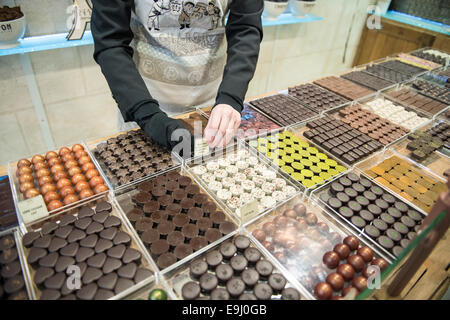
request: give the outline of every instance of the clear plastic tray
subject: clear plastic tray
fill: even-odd
[[[172,164],[166,169],[156,172],[152,174],[133,181],[129,183],[123,185],[119,185],[117,179],[111,171],[108,175],[107,173],[109,171],[104,163],[101,159],[96,156],[95,151],[96,147],[101,144],[106,143],[107,140],[98,142],[92,143],[87,144],[87,149],[89,152],[91,158],[96,165],[96,166],[100,168],[103,173],[104,178],[108,183],[110,189],[116,193],[121,190],[135,184],[137,184],[147,179],[147,178],[156,176],[172,170],[173,168],[180,167],[183,161],[176,153],[171,153],[172,159]],[[120,135],[125,134],[130,131],[126,131],[115,134],[109,138],[114,138]]]
[[[428,168],[422,165],[417,163],[401,154],[391,149],[387,149],[384,151],[379,153],[359,164],[355,169],[356,172],[364,172],[366,176],[373,178],[369,171],[372,167],[377,166],[383,161],[392,157],[398,157],[400,160],[405,161],[409,164],[423,176],[429,179],[435,183],[440,183],[444,185],[446,184],[446,180],[434,173]],[[392,187],[391,185],[388,186],[379,182],[378,180],[374,180],[381,186],[385,189],[399,196],[406,203],[425,212],[427,212],[431,209],[432,205],[428,208],[423,207],[418,203],[413,200],[413,201],[406,195]]]
[[[250,148],[259,154],[267,162],[279,172],[279,174],[296,186],[302,191],[306,193],[310,192],[316,188],[322,185],[330,182],[339,177],[346,172],[349,168],[345,163],[333,156],[328,152],[319,146],[316,145],[305,138],[302,134],[306,129],[306,125],[307,121],[302,123],[287,127],[283,132],[292,132],[296,136],[321,152],[327,155],[329,159],[335,160],[338,164],[342,166],[347,170],[322,182],[312,186],[307,187],[298,181],[292,178],[289,174],[285,172],[277,165],[269,159],[267,157],[265,154],[255,149],[250,145]],[[253,142],[250,140],[249,144]]]
[[[441,148],[441,153],[437,150],[433,152],[422,161],[412,158],[411,151],[407,149],[408,143],[412,141],[405,137],[390,147],[393,150],[417,163],[419,163],[438,175],[445,180],[444,172],[448,169],[450,169],[450,160],[449,156],[442,152],[446,147]]]
[[[136,207],[132,200],[133,197],[140,192],[136,183],[135,185],[127,187],[126,189],[122,189],[119,194],[116,195],[116,199],[121,212],[129,228],[132,229],[136,236],[136,240],[143,249],[144,253],[149,260],[154,261],[156,270],[159,270],[150,253],[142,241],[136,230],[132,225],[130,221],[126,216],[128,212]],[[227,211],[222,207],[220,203],[216,203],[211,195],[206,191],[202,185],[198,183],[192,175],[183,167],[177,169],[173,169],[170,171],[176,171],[182,175],[187,176],[192,180],[194,184],[198,185],[201,193],[206,194],[212,202],[214,202],[218,206],[218,210],[224,212],[226,217],[226,221],[230,221],[236,226],[240,224],[233,216],[229,215]],[[190,257],[194,255],[198,252],[197,250],[190,255],[178,261],[172,265],[163,270],[171,269],[181,264],[190,259]],[[208,248],[212,246],[221,240],[220,239],[216,241],[209,244],[205,247],[200,250],[199,251]],[[154,178],[148,178],[144,181],[150,181]],[[222,238],[227,236],[225,234]]]
[[[119,230],[127,233],[131,239],[131,248],[135,249],[141,253],[141,263],[138,267],[149,269],[154,274],[147,279],[142,281],[112,297],[108,300],[116,300],[121,299],[129,295],[142,286],[142,282],[150,279],[151,280],[155,278],[155,271],[157,269],[153,262],[147,258],[143,249],[135,234],[133,229],[130,229],[123,216],[120,209],[117,205],[117,202],[111,197],[104,196],[103,198],[94,200],[86,204],[88,207],[95,207],[96,203],[103,201],[108,201],[112,206],[111,216],[116,216],[121,220],[122,224]],[[27,256],[30,250],[23,246],[22,241],[23,236],[28,232],[40,230],[44,223],[49,222],[59,222],[64,215],[77,215],[78,211],[78,208],[71,208],[62,211],[55,215],[54,216],[39,220],[26,226],[22,224],[20,235],[18,238],[18,245],[22,248],[24,257],[24,262],[31,284],[31,290],[33,299],[39,299],[42,292],[35,283],[33,279],[36,271],[27,261]]]
[[[287,280],[286,288],[295,288],[300,294],[301,300],[309,300],[313,298],[303,287],[299,286],[292,275],[288,273],[286,269],[265,250],[254,237],[244,229],[240,229],[232,234],[221,242],[210,248],[199,253],[188,261],[174,269],[163,272],[163,276],[166,278],[169,285],[173,290],[177,299],[183,300],[182,293],[182,287],[188,282],[193,280],[191,277],[189,272],[190,262],[199,259],[205,259],[207,253],[220,247],[221,243],[228,241],[232,241],[239,235],[244,235],[250,239],[250,246],[259,250],[262,255],[261,259],[265,259],[271,262],[274,267],[273,273],[281,273]],[[271,300],[280,300],[282,295],[278,293],[274,293],[271,298]],[[253,291],[246,288],[244,293],[248,293]],[[225,286],[220,284],[216,288],[225,288]],[[201,292],[200,297],[209,297]],[[259,283],[263,282],[260,278]],[[235,279],[237,276],[233,276]]]
[[[80,206],[86,203],[105,196],[111,190],[111,186],[108,181],[103,171],[96,161],[94,157],[90,154],[87,146],[83,143],[78,143],[83,146],[95,167],[104,181],[109,190],[103,192],[92,196],[62,207],[53,211],[49,211],[49,215],[53,215],[64,210],[71,208],[75,208]],[[18,203],[26,199],[20,191],[20,186],[17,174],[17,161],[13,162],[8,162],[8,174],[10,181],[11,188],[15,205],[17,212],[18,218],[20,223],[23,223],[23,219],[21,214],[18,208]],[[36,180],[33,184],[37,185]],[[27,159],[31,159],[31,157],[26,157]],[[73,146],[65,146],[70,148]]]
[[[361,246],[367,246],[371,248],[375,257],[381,257],[391,264],[393,259],[381,251],[362,235],[352,231],[328,212],[323,205],[319,204],[314,197],[307,199],[296,197],[285,204],[274,209],[247,227],[254,236],[262,230],[271,230],[267,223],[273,223],[276,227],[275,234],[265,233],[265,239],[261,245],[270,249],[270,254],[274,256],[274,259],[278,260],[309,294],[314,300],[314,288],[317,283],[325,281],[326,276],[333,271],[327,268],[322,262],[323,256],[327,251],[332,251],[334,246],[339,243],[347,236],[352,235],[358,238]],[[294,212],[298,216],[294,219],[287,219],[284,213],[289,210],[293,210],[297,204],[306,206],[306,212],[304,217]],[[314,215],[317,222],[304,225],[300,224],[307,221],[306,214]],[[351,286],[351,283],[347,282],[344,286]],[[277,231],[281,228],[284,232],[280,231],[278,236]]]
[[[382,254],[383,258],[387,259],[391,261],[395,260],[396,256],[391,252],[390,252],[377,243],[376,240],[371,237],[362,229],[353,224],[349,219],[345,217],[340,213],[331,207],[321,199],[321,196],[329,193],[331,185],[327,185],[316,190],[313,194],[313,198],[323,206],[327,208],[327,213],[335,219],[341,221],[346,224],[350,226],[358,236],[366,238],[372,248],[376,248]],[[362,178],[368,179],[372,184],[381,188],[387,193],[392,195],[397,201],[405,203],[409,208],[414,210],[420,213],[423,219],[428,215],[421,209],[412,204],[409,203],[370,177],[359,171],[355,170],[350,173],[354,173]]]
[[[18,228],[14,226],[14,228],[4,231],[0,232],[0,238],[1,238],[8,235],[12,235],[14,238],[15,243],[15,247],[16,247],[21,268],[21,271],[25,286],[26,292],[27,292],[28,300],[33,300],[34,298],[34,293],[32,289],[32,285],[27,265],[26,266],[25,258],[22,246],[20,244],[20,238],[19,234],[20,232]]]
[[[138,284],[133,292],[126,296],[121,299],[124,300],[152,300],[148,298],[152,291],[156,289],[160,289],[166,292],[167,296],[167,300],[172,300],[176,299],[172,289],[168,287],[166,281],[160,277],[154,277],[146,279]],[[110,299],[113,300],[118,300],[116,299]]]
[[[197,182],[198,184],[202,185],[221,207],[225,208],[229,215],[234,217],[238,220],[240,224],[248,222],[247,218],[242,218],[241,216],[243,209],[247,204],[234,208],[227,204],[225,200],[220,199],[216,191],[212,190],[208,183],[200,175],[195,173],[197,165],[206,167],[209,163],[230,156],[240,158],[238,160],[250,158],[256,159],[258,165],[267,172],[268,178],[264,180],[268,182],[278,178],[286,183],[284,184],[292,191],[284,195],[284,199],[277,200],[271,199],[277,202],[272,205],[278,204],[292,197],[301,190],[286,179],[278,170],[279,168],[265,158],[259,156],[257,151],[247,145],[242,141],[238,141],[238,144],[233,145],[204,157],[200,157],[186,161],[185,165],[187,169]],[[265,206],[260,203],[256,197],[252,197],[251,204],[255,199],[258,207],[256,215],[253,211],[253,215],[248,219],[252,219],[270,209],[273,205]],[[234,174],[229,173],[227,177],[234,177]],[[238,173],[242,173],[245,171],[240,169]],[[258,175],[262,176],[262,172]]]

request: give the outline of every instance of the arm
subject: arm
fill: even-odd
[[[130,46],[133,36],[130,26],[131,12],[134,0],[93,0],[93,9],[91,21],[91,28],[95,46],[94,51],[94,58],[101,68],[125,121],[136,121],[141,128],[155,141],[164,146],[171,148],[173,147],[170,137],[174,129],[184,127],[176,120],[168,118],[166,114],[160,110],[158,102],[151,96],[132,58],[133,50]]]
[[[205,132],[206,141],[213,147],[221,145],[224,146],[230,141],[240,124],[240,113],[243,108],[243,102],[248,89],[248,85],[254,74],[258,58],[263,33],[261,16],[264,4],[263,0],[246,0],[238,1],[234,0],[231,4],[230,11],[226,28],[226,35],[228,44],[227,55],[227,60],[221,85],[220,85],[216,99],[216,105],[211,113],[211,117]]]

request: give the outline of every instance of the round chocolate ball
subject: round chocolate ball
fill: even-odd
[[[368,263],[372,261],[373,257],[373,251],[368,247],[362,247],[357,250],[357,254],[361,256],[366,263]]]
[[[304,204],[300,203],[294,206],[294,210],[297,214],[299,216],[304,216],[306,213],[306,208]]]
[[[253,236],[260,242],[261,242],[265,241],[266,237],[266,232],[265,234],[264,230],[260,229],[255,229],[252,233]]]
[[[343,276],[343,277],[346,281],[350,281],[353,277],[355,273],[355,271],[353,267],[349,264],[345,263],[347,264],[342,264],[338,266],[337,270],[337,274],[338,273]]]
[[[361,276],[356,276],[352,281],[352,285],[360,291],[360,292],[366,289],[367,287],[367,280],[365,277]]]
[[[283,212],[283,215],[288,218],[295,219],[297,216],[297,212],[292,209],[288,209]]]
[[[322,283],[317,284],[314,289],[314,294],[321,300],[327,300],[331,298],[333,291],[333,289],[330,284],[329,284],[325,282],[320,282]]]
[[[276,228],[275,224],[271,222],[268,222],[263,224],[262,228],[265,233],[270,236],[274,234],[276,230]]]
[[[358,248],[359,244],[359,240],[354,236],[346,236],[348,237],[344,238],[343,243],[347,245],[350,249],[352,251],[356,250]]]
[[[356,296],[360,295],[359,294],[359,290],[356,288],[352,286],[350,286],[345,288],[344,288],[341,293],[342,293],[343,298],[344,297],[353,289],[355,292],[356,290]]]
[[[365,262],[363,258],[360,256],[356,254],[351,256],[347,259],[347,262],[354,268],[356,272],[360,272],[364,267],[365,266]]]
[[[330,252],[326,252],[323,257],[323,262],[329,269],[333,269],[337,267],[339,263],[340,259],[340,257],[337,253],[333,251],[328,251]]]
[[[338,243],[333,249],[333,251],[337,253],[342,260],[347,259],[351,251],[348,245],[342,243]]]
[[[387,261],[381,258],[375,258],[371,263],[371,265],[375,265],[379,267],[381,271],[382,271],[387,268],[389,264],[388,263]]]
[[[308,213],[306,216],[306,220],[307,224],[312,226],[313,225],[317,224],[317,222],[318,220],[316,215],[312,213]]]
[[[326,281],[329,285],[330,284],[334,291],[340,291],[343,287],[345,282],[343,276],[337,273],[332,273],[327,276]]]

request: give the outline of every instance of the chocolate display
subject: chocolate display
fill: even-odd
[[[430,120],[428,118],[420,116],[414,111],[410,108],[406,108],[402,106],[394,104],[393,102],[387,99],[378,98],[373,100],[365,102],[362,107],[363,109],[368,110],[383,118],[388,120],[393,123],[401,126],[409,130],[411,130],[421,126]]]
[[[287,174],[307,188],[314,188],[318,185],[345,171],[346,168],[319,150],[289,131],[285,131],[274,135],[252,141],[250,141],[250,145],[269,158]]]
[[[226,235],[234,230],[236,226],[226,218],[225,214],[212,202],[206,194],[202,193],[197,185],[188,177],[180,174],[176,171],[171,171],[139,184],[137,193],[133,198],[134,208],[125,213],[139,236],[160,269],[164,269]]]
[[[325,111],[337,106],[339,106],[349,102],[350,101],[332,92],[322,88],[316,85],[310,83],[302,85],[289,88],[289,94],[307,106],[316,111],[319,112]]]
[[[421,224],[424,217],[423,215],[372,182],[364,177],[361,177],[354,173],[350,172],[336,181],[332,182],[329,188],[325,189],[320,195],[320,199],[342,217],[361,231],[365,233],[387,251],[396,256],[408,246],[412,236],[416,236],[415,227]],[[334,251],[339,254],[342,259],[346,258],[349,253],[345,251],[346,248],[335,247]],[[367,253],[358,251],[358,255],[362,256],[366,262],[373,260]],[[334,266],[335,263],[331,263],[329,255],[323,257],[326,265]],[[350,249],[355,250],[356,245],[350,243]],[[401,250],[394,250],[394,246],[400,246]],[[361,249],[361,251],[367,251],[367,249]],[[392,241],[392,245],[388,244]]]
[[[412,83],[412,87],[416,90],[425,95],[435,99],[439,100],[448,105],[450,104],[450,89],[445,87],[440,86],[427,81],[421,80],[416,80]]]
[[[375,92],[345,79],[333,76],[330,77],[327,77],[314,81],[314,83],[329,90],[342,96],[350,100],[356,100],[372,94]]]
[[[435,51],[437,50],[417,50],[419,51],[412,52],[411,55],[427,60],[428,60],[441,65],[446,65],[447,59],[449,59],[449,55],[444,55],[443,53],[439,54],[440,53]]]
[[[239,217],[241,216],[241,208],[245,205],[256,200],[258,203],[258,212],[262,212],[266,209],[274,206],[297,192],[294,187],[287,184],[286,180],[279,177],[275,171],[264,164],[247,150],[243,149],[231,153],[227,153],[226,157],[208,161],[202,165],[198,165],[192,168],[194,174],[198,176],[207,186],[210,191],[216,194],[219,199],[233,212]]]
[[[424,170],[414,166],[408,161],[400,158],[396,156],[392,156],[364,172],[386,187],[423,210],[428,213],[434,204],[440,193],[447,190],[446,184],[437,180],[424,172]]]
[[[22,242],[26,249],[27,262],[31,266],[33,282],[38,291],[37,295],[40,300],[48,299],[53,300],[61,299],[102,300],[108,299],[133,286],[137,283],[153,275],[152,271],[147,268],[139,250],[136,250],[132,239],[122,226],[122,221],[112,213],[112,205],[103,200],[94,207],[85,206],[79,209],[76,216],[69,213],[61,217],[58,222],[48,221],[42,225],[40,230],[29,232],[23,236]],[[68,272],[67,268],[73,265],[77,266],[80,270],[81,280],[81,289],[70,289],[67,284]]]
[[[245,105],[243,110],[241,114],[241,124],[238,130],[243,130],[238,132],[240,138],[246,138],[263,133],[269,132],[280,128],[281,127],[254,109],[247,105]]]
[[[323,255],[328,251],[332,250],[335,246],[342,242],[343,238],[331,228],[319,214],[320,209],[316,207],[307,207],[301,200],[295,199],[286,205],[277,209],[268,216],[261,219],[255,223],[250,227],[253,235],[261,234],[258,240],[273,256],[295,276],[302,285],[312,293],[314,290],[314,284],[324,280],[326,271],[322,266],[323,263],[335,268],[341,260],[340,255],[345,256],[345,248],[337,252],[330,253]]]
[[[307,128],[311,129],[306,131],[302,134],[308,139],[348,164],[352,164],[361,160],[376,151],[382,148],[382,143],[359,131],[353,128],[347,124],[330,116],[326,116],[319,119],[308,123]]]
[[[2,6],[4,7],[0,7],[0,22],[4,22],[18,19],[24,16],[24,15],[19,6],[14,7]]]
[[[279,123],[284,126],[291,125],[296,123],[305,121],[314,117],[318,115],[318,113],[304,106],[297,101],[285,95],[278,94],[271,96],[265,97],[260,99],[251,101],[250,104],[260,110]]]
[[[413,55],[405,53],[401,53],[399,54],[398,55],[398,59],[403,62],[417,67],[425,69],[430,70],[442,67],[442,64],[436,63],[420,57]]]
[[[29,299],[25,283],[25,281],[19,257],[19,252],[17,248],[14,236],[14,233],[11,232],[0,236],[0,300],[27,300]]]
[[[442,140],[447,149],[450,144],[450,125],[445,122],[441,122],[436,125],[426,130],[425,133],[430,135],[434,138],[438,138],[438,139]]]
[[[426,69],[399,61],[400,60],[391,60],[384,62],[379,64],[379,65],[398,72],[412,77],[413,76],[422,73],[426,71]]]
[[[3,230],[14,227],[18,224],[16,212],[12,194],[10,186],[9,177],[0,178],[0,231]]]
[[[405,88],[395,91],[387,92],[386,95],[392,99],[397,102],[405,105],[414,107],[424,111],[430,114],[434,115],[440,112],[445,109],[447,105],[439,101],[432,99],[408,89],[409,88]]]
[[[363,110],[361,106],[356,105],[354,106],[349,106],[344,108],[339,111],[339,116],[341,117],[341,121],[346,124],[375,140],[379,142],[383,145],[389,144],[397,140],[409,132],[409,130],[393,123],[386,119],[382,118],[368,110]]]
[[[347,236],[342,244],[336,245],[332,251],[329,251],[324,254],[324,261],[325,257],[332,256],[336,253],[336,248],[344,244],[351,254],[346,258],[342,258],[337,264],[329,265],[324,262],[323,266],[317,267],[322,269],[320,282],[316,283],[314,287],[314,295],[321,300],[326,300],[335,299],[339,300],[345,297],[352,288],[356,289],[357,295],[367,288],[367,279],[372,273],[378,270],[369,267],[377,267],[380,272],[386,269],[389,264],[384,259],[375,257],[373,252],[368,246],[360,246],[358,239],[353,236]],[[355,246],[351,248],[344,243],[352,242]]]
[[[439,138],[423,132],[418,130],[408,136],[408,139],[411,140],[405,147],[411,152],[411,158],[419,162],[423,161],[433,154],[433,152],[440,149],[444,146],[444,142]]]
[[[378,91],[394,85],[395,83],[372,75],[363,71],[355,71],[340,76],[345,79],[346,79],[368,88],[372,90]]]
[[[106,142],[100,144],[95,148],[94,153],[110,182],[115,186],[122,186],[143,178],[168,169],[176,165],[173,163],[172,156],[167,150],[150,140],[142,130],[134,130],[129,132],[107,140]]]
[[[32,157],[31,161],[27,159],[22,159],[17,162],[17,173],[19,185],[19,191],[28,199],[42,194],[48,210],[51,212],[81,200],[86,200],[97,194],[101,194],[108,191],[108,187],[88,155],[83,146],[79,144],[75,144],[71,149],[64,147],[60,149],[58,153],[54,151],[50,151],[44,155],[36,155]]]
[[[396,83],[400,83],[408,80],[412,78],[412,76],[401,73],[378,64],[375,64],[370,66],[366,67],[365,72],[387,80]]]
[[[201,299],[214,300],[268,300],[272,299],[297,300],[301,298],[297,290],[291,287],[287,288],[288,284],[284,276],[276,271],[272,263],[264,258],[260,251],[253,246],[248,238],[240,234],[231,241],[227,241],[223,243],[217,248],[212,249],[208,252],[190,263],[189,271],[190,279],[186,281],[181,289],[181,295],[184,300],[197,300]],[[237,250],[238,244],[235,242],[243,242],[247,243],[245,251]],[[222,252],[229,252],[234,251],[233,255],[222,256]]]

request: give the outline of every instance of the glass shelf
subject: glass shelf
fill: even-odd
[[[93,38],[90,31],[86,31],[82,39],[69,41],[66,38],[67,33],[53,34],[40,36],[28,37],[20,41],[20,45],[16,47],[8,49],[0,49],[0,56],[6,56],[10,55],[28,53],[49,50],[89,45],[93,44]],[[323,18],[311,15],[307,15],[303,18],[299,18],[289,13],[286,13],[279,16],[278,20],[267,20],[263,19],[263,26],[271,26],[304,23],[323,20]]]
[[[391,10],[386,13],[381,17],[391,20],[410,25],[422,28],[428,30],[440,33],[447,35],[450,35],[450,26],[445,24],[418,17],[403,13]]]

